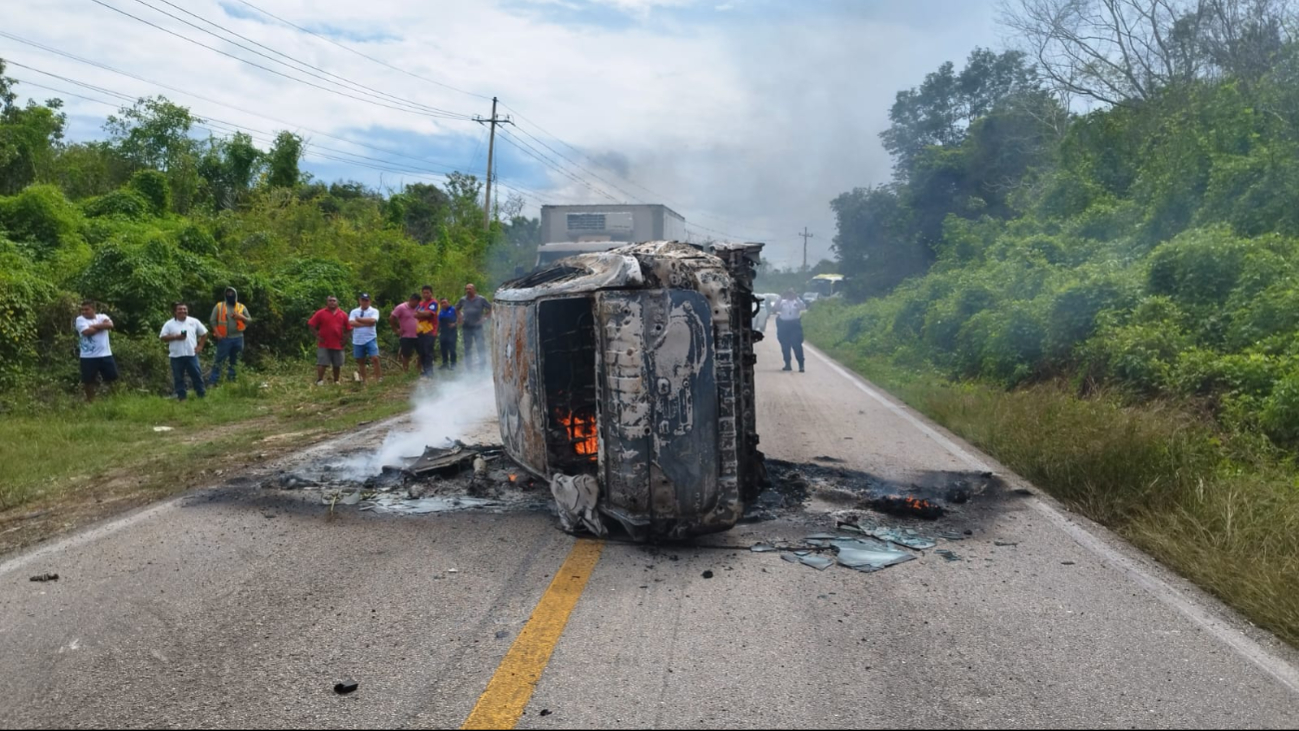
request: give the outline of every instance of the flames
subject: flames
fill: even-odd
[[[881,512],[906,517],[916,517],[929,520],[937,519],[945,512],[943,507],[931,501],[908,496],[889,495],[871,500],[871,507]]]
[[[567,433],[569,441],[577,455],[587,457],[591,461],[596,461],[598,457],[598,450],[597,421],[594,415],[587,416],[576,412],[565,413],[560,411],[555,414],[558,422],[563,425]]]
[[[517,475],[515,474],[511,474],[507,477],[510,483],[515,483],[517,480]]]

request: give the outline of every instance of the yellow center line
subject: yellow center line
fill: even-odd
[[[462,729],[513,729],[529,702],[531,696],[601,555],[604,545],[603,541],[579,539],[534,610],[526,625],[501,662],[475,707],[463,725]]]

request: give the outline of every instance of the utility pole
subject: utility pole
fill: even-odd
[[[805,225],[804,231],[798,235],[802,237],[804,241],[803,252],[803,266],[802,268],[805,273],[808,270],[807,255],[807,249],[808,239],[813,238],[815,234],[811,234]]]
[[[487,167],[485,197],[485,228],[490,229],[491,217],[491,195],[494,159],[494,142],[496,126],[500,124],[514,124],[508,116],[503,118],[497,116],[497,98],[493,97],[492,113],[490,119],[485,119],[479,116],[474,117],[475,122],[490,124],[489,143],[489,149]]]

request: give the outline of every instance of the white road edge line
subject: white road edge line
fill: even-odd
[[[1153,596],[1207,631],[1294,693],[1299,694],[1299,669],[1271,652],[1241,632],[1218,621],[1211,612],[1162,579],[1150,573],[1137,563],[1113,548],[1082,526],[1074,522],[1046,501],[1033,499],[1034,507],[1083,547],[1118,568]],[[806,350],[880,404],[918,429],[953,455],[978,471],[992,471],[988,465],[916,417],[908,407],[900,406],[873,388],[861,377],[847,370],[812,346],[805,345]]]
[[[68,549],[83,546],[141,522],[155,518],[176,508],[184,499],[205,488],[187,491],[156,505],[111,521],[19,555],[0,563],[0,578],[34,562]],[[346,438],[350,439],[379,429],[391,427],[409,416],[409,413],[377,421],[359,430],[336,437],[300,450],[293,458],[300,459],[329,449],[340,440]]]

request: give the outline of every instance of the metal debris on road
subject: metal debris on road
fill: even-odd
[[[994,546],[1001,547],[1016,547],[1020,544],[1018,542],[1000,541],[994,541]]]
[[[709,570],[705,570],[702,574],[702,578],[706,579],[710,579],[714,577],[713,571]]]
[[[756,553],[773,552],[777,550],[774,546],[763,544],[754,544],[750,549],[751,551]]]
[[[967,536],[961,533],[953,531],[943,531],[938,533],[938,536],[948,541],[956,542],[964,540]]]
[[[963,560],[954,552],[947,549],[939,549],[934,552],[942,557],[949,562],[955,562]]]
[[[30,577],[30,582],[56,582],[60,579],[58,574],[43,574]]]
[[[336,683],[334,687],[334,691],[336,694],[343,695],[349,694],[357,690],[359,686],[358,682],[352,679],[348,679],[343,681]]]

